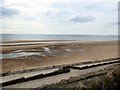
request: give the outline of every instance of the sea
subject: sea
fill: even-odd
[[[0,34],[1,39],[2,41],[6,41],[21,40],[72,40],[87,41],[108,41],[119,40],[120,38],[119,39],[120,36],[114,35],[69,35],[55,34]]]

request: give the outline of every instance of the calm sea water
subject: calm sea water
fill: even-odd
[[[8,41],[15,40],[73,40],[88,41],[107,41],[114,40],[118,40],[118,36],[110,36],[106,35],[108,36],[102,35],[50,35],[44,34],[46,35],[40,34],[0,34],[0,38],[1,37],[3,41],[10,40]]]

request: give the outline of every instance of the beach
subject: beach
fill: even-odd
[[[39,44],[32,44],[24,45],[26,44],[21,45],[1,46],[3,55],[4,54],[15,53],[19,53],[24,52],[25,54],[30,53],[37,53],[35,54],[29,55],[12,58],[3,58],[2,61],[2,70],[3,74],[5,72],[17,70],[30,68],[37,67],[44,67],[58,65],[69,64],[82,62],[89,61],[93,61],[105,59],[114,58],[120,57],[118,55],[118,41],[105,41],[81,42],[77,41],[73,42],[73,41],[69,43],[62,43],[62,41],[56,40],[58,41],[53,41],[56,42],[61,42],[59,43],[51,43],[45,44],[47,43]],[[29,42],[29,41],[14,41],[10,42],[5,42],[3,43],[8,43]],[[53,42],[49,40],[45,41],[40,41],[43,42]],[[31,42],[36,42],[34,41],[30,41]]]

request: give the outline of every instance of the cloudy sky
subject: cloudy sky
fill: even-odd
[[[97,35],[114,35],[118,34],[118,8],[118,0],[1,0],[0,10],[2,10],[0,21],[2,21],[2,23],[0,23],[0,29],[1,33],[6,34],[77,34]]]

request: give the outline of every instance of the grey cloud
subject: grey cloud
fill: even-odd
[[[92,22],[96,19],[92,16],[82,16],[78,15],[73,17],[69,20],[76,22],[84,22],[82,23],[87,22]]]
[[[108,22],[104,25],[108,27],[109,26],[120,26],[120,22]]]
[[[6,18],[13,17],[13,16],[18,14],[18,11],[16,9],[4,7],[0,7],[0,8],[2,11],[1,15],[2,14],[1,16],[6,17]]]
[[[120,22],[113,22],[115,23],[110,23],[113,25],[120,25]]]
[[[116,25],[120,25],[120,22],[110,22],[107,24]]]

